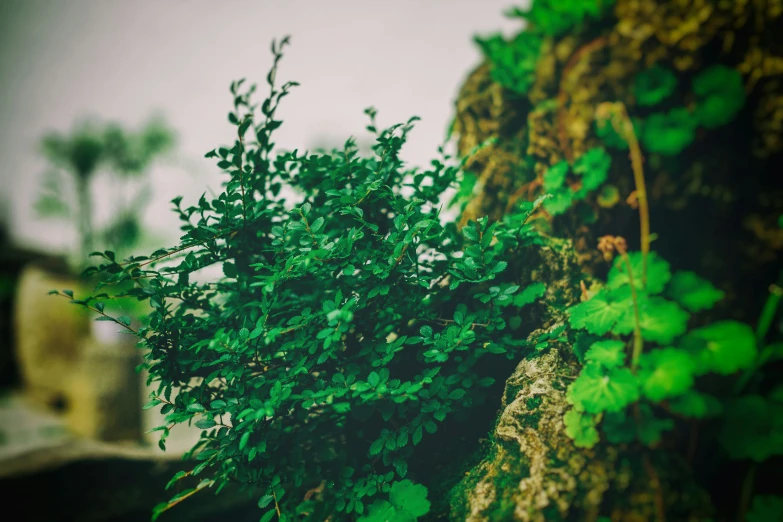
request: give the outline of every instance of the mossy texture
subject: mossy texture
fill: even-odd
[[[499,219],[518,201],[532,201],[553,183],[549,169],[564,161],[573,167],[585,153],[602,146],[612,157],[605,184],[564,212],[540,211],[534,218],[544,232],[574,248],[551,248],[543,270],[530,276],[549,285],[545,309],[539,318],[543,331],[556,325],[564,307],[578,303],[580,282],[589,288],[593,275],[606,270],[596,239],[611,232],[637,242],[639,234],[634,181],[628,146],[597,114],[600,104],[620,102],[626,109],[641,146],[654,232],[666,237],[654,247],[680,269],[696,270],[729,296],[719,312],[752,322],[758,313],[757,299],[777,273],[783,247],[778,221],[783,202],[779,173],[783,163],[783,62],[781,50],[782,1],[619,0],[601,16],[542,39],[533,82],[522,96],[497,83],[491,64],[482,64],[466,78],[458,98],[454,129],[463,156],[484,144],[466,163],[477,181],[463,211],[462,222],[485,214]],[[550,343],[549,350],[521,362],[508,380],[491,448],[485,459],[452,490],[452,519],[474,521],[525,521],[598,520],[599,516],[630,522],[656,519],[655,509],[665,508],[669,520],[698,521],[717,515],[711,499],[691,473],[690,466],[666,449],[653,450],[644,455],[630,447],[598,445],[592,450],[576,448],[566,435],[562,416],[568,407],[564,391],[579,368],[570,345]],[[564,183],[576,194],[580,192],[579,178],[571,175]]]

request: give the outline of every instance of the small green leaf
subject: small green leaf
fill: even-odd
[[[580,303],[568,309],[569,322],[572,327],[578,329],[584,329],[595,335],[604,335],[610,331],[628,308],[630,292],[622,288],[611,291],[603,290],[588,300]]]
[[[691,357],[684,351],[673,348],[665,348],[653,350],[643,354],[639,359],[639,370],[638,375],[641,382],[642,392],[651,401],[658,402],[684,394],[694,385],[694,369]]]
[[[554,216],[565,213],[572,205],[574,201],[574,193],[568,186],[564,186],[550,193],[551,197],[543,202],[543,208],[549,213]]]
[[[272,503],[274,499],[274,496],[268,494],[261,497],[258,502],[258,507],[262,509],[266,507]]]
[[[561,161],[548,169],[543,176],[543,187],[545,192],[552,192],[563,186],[569,169],[568,161]]]
[[[690,315],[673,302],[658,296],[649,297],[644,294],[638,294],[638,302],[641,331],[643,339],[661,344],[669,344],[676,338],[685,333]],[[635,312],[632,304],[630,301],[611,332],[620,335],[627,335],[634,331],[635,320]]]
[[[609,368],[619,367],[624,365],[626,356],[625,352],[626,348],[626,343],[622,341],[608,340],[603,340],[594,343],[587,351],[584,358],[586,362],[591,362],[596,363],[604,367]]]
[[[216,423],[213,419],[209,418],[203,418],[196,422],[195,426],[200,429],[209,429],[215,426],[217,424]]]
[[[753,499],[750,509],[745,516],[745,522],[778,522],[783,520],[783,496],[767,495],[756,495]]]
[[[639,384],[633,373],[628,368],[613,368],[604,372],[598,364],[588,363],[582,370],[578,378],[569,386],[567,395],[569,403],[588,413],[596,414],[604,412],[618,412],[639,399]]]
[[[718,438],[729,456],[734,459],[750,459],[757,462],[763,462],[771,457],[783,455],[783,404],[768,399],[760,395],[753,394],[739,397],[727,403],[723,416],[723,421]]]
[[[754,332],[750,326],[736,321],[720,321],[689,332],[683,342],[684,347],[691,353],[696,363],[697,374],[712,372],[724,375],[729,375],[752,367],[757,357],[757,350]]]
[[[723,409],[722,403],[714,397],[699,392],[694,390],[689,390],[684,394],[676,398],[669,401],[669,410],[674,413],[684,416],[698,419],[714,417],[721,414]]]
[[[517,307],[523,307],[534,302],[545,294],[546,290],[546,285],[542,282],[535,282],[528,286],[521,292],[516,295],[513,300],[513,305]]]
[[[688,310],[692,312],[696,312],[712,308],[716,303],[724,297],[725,293],[717,289],[708,281],[700,277],[693,272],[685,271],[678,271],[674,275],[667,289],[666,295],[675,300]]]
[[[250,431],[245,431],[241,437],[240,440],[239,445],[239,449],[240,451],[244,449],[246,447],[250,437],[251,433]]]
[[[312,232],[315,233],[319,232],[320,230],[323,226],[325,221],[323,217],[319,217],[312,223],[311,228],[310,226]]]
[[[652,295],[661,293],[671,278],[670,265],[655,252],[649,252],[647,258],[647,277],[646,286],[643,285],[642,252],[631,252],[627,254],[631,263],[634,285],[637,290],[646,292]],[[607,287],[612,288],[618,288],[629,283],[628,267],[623,256],[617,256],[607,278]]]
[[[597,444],[599,440],[599,435],[596,426],[596,417],[586,413],[577,411],[576,409],[571,409],[564,415],[564,421],[566,428],[566,433],[570,438],[574,440],[574,446],[581,448],[591,448]]]
[[[404,480],[393,483],[389,495],[390,502],[398,512],[403,510],[410,517],[414,519],[422,516],[426,514],[430,511],[431,504],[427,499],[427,488],[420,484],[416,484],[405,478]]]

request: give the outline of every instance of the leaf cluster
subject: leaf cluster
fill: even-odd
[[[259,490],[264,521],[306,514],[314,521],[360,515],[363,520],[414,520],[429,510],[425,488],[407,479],[409,465],[423,439],[438,432],[446,420],[481,403],[494,379],[480,370],[483,359],[501,356],[515,358],[531,345],[512,336],[510,322],[519,327],[521,310],[542,296],[546,287],[501,277],[524,249],[537,248],[543,241],[527,219],[544,200],[524,204],[499,223],[480,218],[461,229],[440,219],[440,201],[445,191],[456,184],[460,167],[444,154],[425,169],[407,169],[399,155],[416,119],[381,130],[376,127],[374,108],[366,111],[375,140],[370,156],[361,156],[351,138],[341,150],[317,153],[275,150],[273,134],[283,122],[277,116],[279,103],[297,84],[275,82],[285,40],[273,45],[274,65],[267,77],[268,96],[259,104],[252,100],[257,87],[234,81],[230,89],[235,104],[227,119],[236,128],[233,142],[206,153],[226,176],[223,191],[186,207],[180,197],[172,201],[184,232],[179,244],[119,263],[112,252],[98,253],[103,263],[92,270],[104,276],[101,286],[133,285],[121,294],[149,303],[153,310],[138,333],[147,349],[145,361],[156,389],[147,408],[160,407],[167,423],[159,427],[162,449],[171,428],[190,423],[202,430],[201,438],[188,455],[200,463],[174,481],[205,477],[205,486],[219,491],[234,481]],[[106,294],[79,302],[98,311]],[[181,498],[177,497],[157,510],[164,512]],[[221,277],[207,277],[207,270],[218,268]],[[317,496],[303,502],[305,491],[317,491]]]

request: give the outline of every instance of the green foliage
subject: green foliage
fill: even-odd
[[[734,321],[720,321],[692,331],[684,338],[684,344],[688,349],[696,365],[697,370],[700,374],[711,372],[723,375],[729,375],[741,370],[751,368],[757,357],[757,350],[754,332],[748,325]]]
[[[615,113],[611,113],[609,118],[596,118],[594,124],[596,136],[600,138],[606,147],[622,150],[628,150],[628,144],[623,137],[618,134],[614,121],[617,116]],[[643,122],[641,118],[635,117],[631,118],[635,136],[643,137]]]
[[[389,501],[377,500],[369,507],[367,515],[360,517],[357,522],[414,522],[420,517],[428,513],[430,509],[430,503],[427,499],[427,490],[424,486],[413,483],[408,479],[392,484],[389,494]]]
[[[525,94],[535,80],[535,70],[542,43],[541,35],[533,32],[525,31],[520,33],[511,40],[506,40],[500,33],[484,38],[478,37],[473,38],[490,64],[490,74],[492,79],[510,91],[519,95]]]
[[[638,294],[638,306],[639,318],[638,325],[644,339],[661,344],[669,344],[676,338],[686,332],[687,323],[690,316],[675,303],[658,296],[651,297],[645,294]],[[633,332],[636,319],[632,302],[629,298],[622,313],[611,332],[620,335],[626,335]]]
[[[599,147],[590,149],[577,159],[574,164],[574,173],[582,177],[582,191],[579,197],[583,197],[587,193],[595,190],[601,186],[606,180],[608,176],[608,172],[611,165],[611,158],[605,149]]]
[[[460,168],[444,155],[425,170],[406,169],[399,154],[416,119],[378,131],[373,108],[367,111],[376,141],[369,157],[361,156],[350,138],[342,150],[316,154],[274,150],[273,132],[283,123],[276,117],[279,102],[297,84],[274,82],[284,42],[273,46],[275,64],[267,78],[270,94],[260,105],[251,100],[255,87],[232,83],[234,107],[227,119],[237,128],[233,142],[207,153],[227,177],[222,192],[185,207],[180,197],[172,201],[185,231],[180,244],[118,263],[113,252],[98,253],[103,263],[94,270],[108,277],[102,285],[133,284],[122,294],[148,302],[154,310],[138,333],[148,350],[144,358],[156,390],[147,407],[162,407],[161,448],[173,426],[191,422],[204,431],[190,454],[200,462],[188,475],[217,490],[234,481],[259,489],[264,520],[290,520],[297,512],[309,511],[311,520],[346,519],[412,521],[429,511],[425,488],[408,480],[408,469],[423,439],[441,431],[442,423],[481,403],[494,379],[481,371],[483,359],[502,356],[515,360],[536,344],[514,338],[506,325],[546,291],[546,285],[510,283],[504,273],[526,250],[546,242],[527,220],[547,198],[521,204],[500,223],[481,218],[460,229],[440,219],[440,201],[445,191],[456,184]],[[102,310],[104,294],[80,302],[130,330],[127,319],[108,317]],[[303,492],[319,488],[318,503],[302,504]],[[210,280],[202,270],[220,266],[223,276]],[[564,327],[535,342],[558,339]],[[296,203],[284,190],[296,192]]]
[[[713,65],[699,72],[693,79],[692,89],[696,102],[693,111],[681,106],[673,108],[667,112],[654,113],[647,117],[642,128],[636,130],[641,142],[648,151],[668,156],[677,155],[694,141],[696,128],[701,126],[707,129],[713,129],[731,122],[744,105],[746,97],[742,76],[737,70],[724,65]],[[654,106],[668,98],[675,90],[677,81],[676,76],[670,70],[657,65],[638,74],[634,82],[633,91],[639,106]],[[596,122],[596,132],[608,145],[620,148],[626,148],[621,139],[612,128],[610,122]]]
[[[573,328],[586,330],[590,333],[601,336],[609,332],[623,315],[629,303],[630,293],[625,287],[613,290],[603,290],[588,300],[568,308],[569,323]]]
[[[650,294],[660,294],[671,279],[670,264],[659,256],[656,252],[650,252],[647,258],[646,286],[643,282],[643,274],[642,270],[643,258],[641,252],[632,252],[627,255],[631,262],[631,270],[636,291],[645,291]],[[620,288],[629,284],[630,277],[625,260],[621,257],[616,257],[607,279],[607,288]]]
[[[528,10],[523,10],[517,6],[508,12],[508,16],[521,18],[527,21],[534,31],[539,31],[548,36],[559,36],[587,20],[599,18],[614,4],[614,0],[534,0]]]
[[[748,394],[735,399],[726,404],[720,435],[720,439],[728,454],[735,459],[749,459],[759,462],[763,461],[773,456],[783,455],[783,401],[774,396],[768,397],[756,394]]]
[[[729,376],[744,371],[740,385],[746,383],[758,368],[775,357],[776,344],[769,345],[761,351],[756,347],[772,320],[762,320],[756,334],[748,325],[730,320],[719,321],[688,331],[689,313],[711,309],[723,295],[711,283],[691,272],[671,273],[670,265],[656,253],[622,252],[613,262],[605,284],[584,301],[567,309],[568,322],[572,329],[585,331],[574,336],[574,352],[585,367],[568,389],[567,398],[574,407],[565,418],[568,435],[580,446],[589,447],[598,443],[601,434],[594,428],[599,427],[610,443],[628,443],[636,441],[649,446],[659,442],[663,434],[673,428],[673,420],[656,416],[655,408],[667,403],[669,412],[685,417],[700,419],[720,415],[725,408],[718,400],[695,389],[697,377],[707,374]],[[726,404],[721,440],[729,455],[735,458],[751,458],[761,461],[783,450],[783,424],[773,419],[782,418],[783,393],[774,393],[767,397],[756,395],[739,396]],[[765,315],[772,318],[781,293],[774,286]],[[633,353],[629,361],[626,349],[633,336]],[[658,344],[656,348],[642,351],[643,342]],[[627,412],[633,404],[633,417]]]
[[[701,419],[713,417],[721,414],[723,410],[723,405],[719,400],[712,396],[691,389],[675,399],[669,402],[669,409],[674,413],[686,417],[697,419]]]
[[[659,65],[656,65],[639,73],[634,80],[633,91],[636,101],[641,106],[652,106],[662,102],[674,92],[677,84],[677,79],[674,73],[670,70]]]
[[[708,281],[702,278],[693,272],[689,271],[680,271],[675,273],[668,288],[667,296],[673,299],[690,312],[698,312],[704,310],[710,309],[725,296],[724,292],[717,289]]]
[[[611,163],[611,158],[604,148],[597,147],[589,150],[575,160],[572,169],[567,161],[562,161],[549,168],[543,177],[543,190],[552,196],[544,202],[544,209],[553,216],[565,213],[577,201],[583,199],[590,193],[596,190],[606,181]],[[581,187],[575,191],[566,182],[570,170],[573,170],[575,179],[580,181]]]
[[[641,142],[650,152],[659,153],[663,155],[670,156],[678,154],[694,140],[697,121],[686,108],[680,107],[673,109],[666,113],[656,113],[651,115],[645,120],[641,137]]]
[[[711,129],[724,125],[732,121],[736,115],[744,105],[746,96],[742,76],[737,70],[723,65],[714,65],[703,70],[693,79],[693,91],[697,98],[695,114],[700,124],[706,128]]]
[[[754,498],[750,509],[745,516],[746,522],[774,522],[783,520],[783,497],[771,495],[757,495]]]
[[[672,415],[689,419],[719,418],[718,440],[729,458],[761,462],[783,454],[783,387],[777,386],[766,394],[758,392],[758,387],[765,365],[781,357],[780,343],[764,344],[783,296],[783,290],[773,284],[756,330],[738,321],[718,320],[688,331],[689,314],[711,309],[724,295],[708,281],[689,271],[672,273],[669,263],[655,253],[625,252],[625,242],[615,238],[601,249],[606,253],[618,252],[605,281],[584,300],[567,310],[569,327],[577,332],[572,336],[574,353],[583,365],[580,373],[567,390],[566,398],[573,407],[564,415],[565,431],[577,447],[593,448],[602,438],[612,444],[640,444],[651,447],[660,443],[664,435],[675,427]],[[698,378],[706,374],[716,378],[738,377],[732,390],[721,399],[697,390]],[[778,517],[776,500],[769,505],[754,507],[761,521],[768,511]],[[755,388],[748,393],[742,393],[750,384]]]
[[[614,368],[624,366],[625,362],[625,342],[614,340],[603,340],[593,343],[583,357],[586,362],[593,362],[606,368]]]
[[[546,192],[552,192],[561,188],[564,184],[569,169],[569,165],[567,161],[562,161],[549,168],[543,177],[543,187]]]
[[[80,235],[81,259],[86,258],[96,242],[113,249],[132,248],[141,235],[139,219],[141,212],[149,198],[149,186],[144,186],[135,190],[125,182],[132,178],[141,178],[157,158],[173,146],[173,134],[161,120],[151,120],[138,132],[130,132],[113,123],[100,126],[93,123],[78,125],[70,134],[50,133],[41,139],[41,151],[50,163],[50,168],[45,173],[40,194],[35,206],[37,213],[42,217],[72,220]],[[102,170],[115,177],[115,186],[121,186],[113,196],[114,201],[112,220],[103,229],[96,232],[93,220],[93,204],[91,192],[91,183]]]
[[[596,428],[597,419],[596,416],[575,409],[571,409],[564,415],[564,421],[566,428],[566,434],[574,440],[574,446],[582,448],[589,448],[594,446],[599,440],[599,434]]]
[[[568,400],[577,410],[595,414],[606,412],[619,412],[629,405],[637,401],[639,397],[639,384],[633,373],[628,368],[607,368],[595,363],[587,363],[578,377],[568,389]]]
[[[508,90],[519,95],[525,95],[535,80],[535,71],[544,38],[558,36],[587,19],[597,19],[603,16],[614,3],[614,0],[534,0],[528,11],[517,7],[510,9],[506,16],[525,20],[529,26],[508,41],[500,33],[485,38],[479,37],[474,38],[490,65],[491,78]]]
[[[668,398],[681,396],[692,388],[694,383],[694,365],[688,354],[675,348],[654,349],[642,355],[639,361],[640,366],[639,377],[643,395],[653,402],[660,402]]]

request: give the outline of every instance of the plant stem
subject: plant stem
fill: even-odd
[[[650,227],[649,212],[643,168],[643,159],[637,137],[633,129],[633,125],[628,115],[624,105],[620,105],[621,109],[621,115],[624,120],[626,141],[628,141],[632,166],[636,188],[636,195],[639,207],[640,221],[640,235],[642,258],[642,288],[646,288],[647,274],[647,257],[649,252],[650,236]]]
[[[247,225],[246,224],[247,219],[246,212],[246,203],[245,190],[243,168],[243,163],[244,145],[243,136],[240,134],[238,138],[239,144],[239,149],[238,153],[239,157],[239,173],[241,192],[242,200],[242,204],[243,224]]]
[[[78,211],[78,227],[80,236],[81,246],[80,244],[81,252],[80,259],[87,259],[88,256],[92,249],[93,232],[92,229],[92,207],[90,193],[89,176],[77,175],[76,180],[77,187],[76,188],[79,208]]]
[[[737,518],[738,522],[744,522],[746,513],[750,504],[751,497],[753,492],[756,472],[758,467],[757,463],[753,463],[747,472],[743,481],[741,493],[740,502],[738,509]]]
[[[647,260],[650,242],[650,225],[649,210],[645,182],[643,164],[643,158],[637,137],[634,131],[633,124],[623,103],[617,102],[606,106],[610,116],[613,114],[619,118],[619,122],[612,118],[612,124],[617,132],[625,139],[629,146],[630,155],[636,190],[636,198],[638,203],[640,218],[640,238],[642,258],[642,288],[646,288],[647,276]]]
[[[629,281],[630,286],[634,312],[634,341],[631,365],[631,370],[634,372],[638,364],[638,360],[643,351],[643,341],[640,326],[640,318],[639,303],[634,281],[632,266],[626,250],[618,248],[619,252],[628,269]]]
[[[776,313],[781,300],[783,297],[783,288],[774,284],[769,287],[769,294],[762,311],[756,330],[756,340],[758,345],[761,345],[768,332]]]
[[[769,287],[769,294],[762,311],[756,330],[756,343],[758,347],[762,346],[765,338],[773,321],[783,296],[783,288],[774,284]],[[759,368],[764,365],[772,353],[772,346],[766,346],[758,355],[754,364],[744,372],[736,384],[734,390],[737,395],[742,391]]]
[[[661,484],[658,474],[651,462],[647,453],[645,453],[643,457],[643,462],[650,480],[651,485],[655,493],[655,518],[656,522],[665,522],[666,518],[665,513],[665,506]]]

